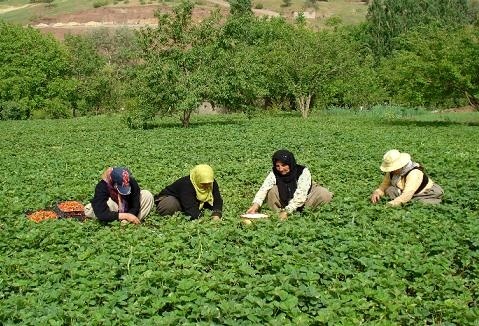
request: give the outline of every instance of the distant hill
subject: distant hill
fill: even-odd
[[[0,0],[0,18],[8,22],[30,25],[43,31],[52,33],[61,40],[66,33],[78,34],[100,27],[112,28],[122,26],[134,28],[156,24],[155,11],[169,12],[178,0],[174,0],[170,2],[163,1],[125,0],[76,0],[54,1],[50,3],[33,3],[27,0]],[[364,20],[367,10],[367,0],[335,0],[323,1],[311,0],[303,1],[293,0],[289,6],[285,6],[286,0],[253,0],[253,12],[259,16],[281,16],[287,19],[294,19],[299,13],[303,12],[309,24],[314,27],[320,27],[333,24],[355,24]],[[194,18],[200,20],[208,15],[212,10],[219,9],[226,16],[229,11],[229,5],[227,1],[221,0],[197,0],[194,12]]]

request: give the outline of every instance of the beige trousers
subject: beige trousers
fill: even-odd
[[[147,216],[151,210],[154,204],[153,196],[150,191],[146,190],[141,190],[140,195],[140,212],[138,218],[141,220]],[[84,212],[85,210],[85,216],[91,218],[96,218],[91,203],[90,203],[85,206]],[[117,204],[110,198],[107,202],[107,204],[111,211],[118,212],[119,209]]]
[[[328,203],[332,200],[333,194],[327,189],[318,185],[313,184],[311,189],[308,195],[304,205],[307,208],[315,208],[322,204]],[[281,204],[278,187],[275,185],[268,191],[267,196],[267,203],[270,209],[276,212],[280,211],[281,207]]]

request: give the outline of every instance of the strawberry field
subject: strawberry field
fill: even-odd
[[[421,120],[403,113],[381,114],[328,111],[303,119],[295,115],[253,116],[233,115],[194,117],[190,129],[181,128],[177,120],[160,120],[149,130],[128,130],[117,116],[88,117],[66,120],[0,121],[1,170],[0,176],[0,324],[45,325],[81,324],[90,325],[262,324],[329,325],[390,324],[413,325],[477,325],[479,318],[479,167],[478,124],[450,120]],[[225,204],[223,221],[215,222],[206,217],[198,221],[187,221],[183,215],[166,218],[152,213],[142,225],[101,224],[93,220],[82,222],[67,219],[51,220],[35,223],[27,219],[25,213],[50,207],[59,201],[76,199],[86,204],[93,195],[94,186],[107,166],[127,165],[142,187],[156,193],[199,163],[208,163],[214,168]],[[238,218],[250,205],[255,193],[271,167],[271,154],[279,148],[291,149],[299,163],[309,167],[315,180],[335,193],[333,201],[316,212],[305,212],[282,222],[274,217],[245,227]],[[444,204],[428,207],[415,202],[400,208],[387,208],[384,201],[377,205],[369,204],[369,195],[381,181],[380,162],[385,151],[394,148],[408,152],[445,191]]]

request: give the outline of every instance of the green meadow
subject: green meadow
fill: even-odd
[[[478,113],[445,116],[385,108],[375,111],[330,110],[314,113],[308,120],[287,112],[248,116],[239,114],[192,117],[191,128],[183,129],[175,118],[163,118],[146,130],[128,130],[119,115],[54,120],[0,121],[0,147],[2,168],[0,174],[0,323],[4,325],[170,325],[184,324],[259,325],[395,325],[476,325],[479,318],[479,187]],[[51,207],[58,201],[74,199],[88,204],[102,172],[107,166],[123,165],[129,167],[141,186],[155,194],[199,163],[211,164],[225,203],[223,221],[213,223],[207,214],[202,220],[189,221],[182,215],[165,218],[152,212],[142,225],[101,224],[94,220],[80,221],[64,219],[35,223],[26,219],[25,212]],[[333,201],[316,211],[297,214],[282,222],[275,217],[244,226],[239,217],[250,205],[255,193],[271,168],[271,153],[282,148],[292,151],[298,162],[309,167],[314,180],[334,192]],[[445,191],[444,202],[436,207],[413,203],[397,208],[369,204],[369,195],[381,181],[380,163],[384,152],[393,148],[408,152]]]

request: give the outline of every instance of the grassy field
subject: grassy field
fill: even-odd
[[[33,21],[43,18],[49,18],[57,16],[57,15],[73,13],[89,9],[93,9],[93,0],[83,0],[79,1],[71,0],[57,0],[52,4],[48,4],[40,3],[32,4],[27,0],[7,0],[0,3],[0,19],[8,22],[22,24],[27,24]],[[20,9],[7,11],[2,13],[2,9],[7,9],[13,7],[21,7]]]
[[[284,325],[328,324],[477,325],[479,284],[479,191],[477,184],[479,153],[477,142],[478,126],[461,121],[438,121],[418,122],[419,116],[402,113],[351,113],[333,111],[317,114],[306,120],[291,114],[248,118],[241,115],[194,117],[192,128],[182,129],[176,120],[166,119],[150,130],[126,130],[116,115],[63,120],[11,121],[0,122],[0,143],[2,159],[0,202],[0,323],[30,325],[83,324],[87,325],[194,324],[259,324]],[[153,212],[141,226],[113,224],[104,226],[96,221],[51,220],[36,224],[25,219],[25,212],[50,206],[59,200],[74,199],[87,203],[103,169],[110,165],[128,165],[142,187],[156,193],[198,163],[208,163],[214,167],[225,203],[223,222],[216,223],[209,220],[187,221],[182,215],[164,219]],[[336,193],[333,202],[316,212],[307,212],[280,223],[275,217],[247,227],[240,223],[238,216],[245,211],[271,166],[270,155],[280,147],[294,151],[299,163],[309,166],[314,179]],[[369,194],[381,180],[379,166],[383,153],[391,147],[406,151],[425,166],[429,175],[445,189],[444,203],[434,207],[413,203],[401,208],[386,208],[383,202],[375,207],[368,202]]]

